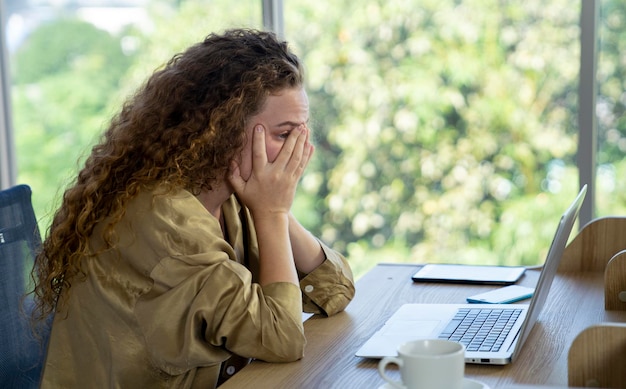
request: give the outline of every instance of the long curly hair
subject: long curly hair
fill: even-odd
[[[124,216],[126,204],[145,188],[164,187],[167,193],[183,188],[197,195],[203,189],[209,189],[224,179],[232,160],[238,157],[246,141],[245,127],[248,119],[260,111],[268,95],[286,88],[302,86],[303,73],[300,61],[287,45],[272,33],[246,29],[233,29],[220,34],[211,34],[203,41],[174,56],[163,68],[156,70],[140,89],[123,105],[121,110],[111,121],[100,142],[94,147],[72,186],[64,192],[61,205],[55,214],[32,274],[36,304],[34,319],[40,321],[55,310],[62,290],[66,300],[73,279],[78,275],[86,276],[80,264],[98,254],[90,249],[89,240],[97,224],[106,220],[103,236],[107,249],[115,246],[113,227]]]

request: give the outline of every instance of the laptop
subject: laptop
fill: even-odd
[[[422,338],[441,338],[454,340],[466,344],[465,363],[505,365],[515,359],[529,335],[545,303],[564,251],[587,191],[585,184],[573,202],[561,217],[560,221],[535,288],[535,292],[529,304],[403,304],[372,337],[368,339],[356,353],[356,357],[373,358],[382,358],[388,356],[396,356],[398,346],[407,341]],[[485,334],[485,325],[502,332],[498,334]],[[469,320],[476,320],[480,324],[469,324]],[[467,329],[467,334],[459,333]]]

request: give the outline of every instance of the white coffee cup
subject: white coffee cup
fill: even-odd
[[[465,363],[464,359],[465,353],[465,348],[461,343],[440,339],[422,339],[407,342],[398,347],[398,357],[385,357],[379,362],[378,369],[382,378],[394,387],[402,389],[462,389],[463,384]],[[387,375],[386,370],[388,364],[395,364],[399,366],[402,382],[396,381]]]

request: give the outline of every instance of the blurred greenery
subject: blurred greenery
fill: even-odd
[[[305,62],[317,154],[302,181],[293,211],[312,232],[347,254],[357,276],[377,262],[452,262],[518,265],[542,262],[560,216],[579,188],[576,168],[577,126],[577,94],[579,63],[579,6],[565,0],[540,1],[430,0],[309,1],[293,0],[285,3],[285,37]],[[260,2],[211,1],[151,2],[147,10],[153,27],[148,31],[128,27],[115,35],[78,20],[73,9],[35,30],[13,56],[13,102],[17,144],[19,181],[33,186],[36,211],[44,231],[66,185],[115,110],[147,75],[177,52],[213,31],[235,26],[261,27]],[[623,154],[626,147],[626,73],[623,62],[626,28],[626,4],[620,0],[605,0],[602,4],[599,114],[600,136],[597,206],[599,214],[623,214],[626,209]]]
[[[67,182],[75,176],[80,157],[84,156],[104,126],[107,105],[111,95],[115,93],[126,70],[133,60],[133,56],[123,54],[120,44],[120,40],[88,23],[69,18],[60,18],[35,30],[13,58],[13,107],[19,181],[30,185],[34,189],[33,201],[36,213],[41,218],[43,231],[49,222],[51,210],[56,207],[56,195],[61,193]]]

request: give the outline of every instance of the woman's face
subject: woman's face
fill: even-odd
[[[307,94],[302,87],[285,89],[275,94],[268,96],[264,105],[259,113],[251,117],[246,128],[247,140],[241,155],[240,170],[241,177],[245,180],[248,180],[252,171],[252,144],[251,139],[254,127],[260,124],[265,128],[265,138],[267,157],[269,162],[273,162],[277,157],[286,139],[290,132],[302,125],[306,125],[309,118],[309,103]]]

